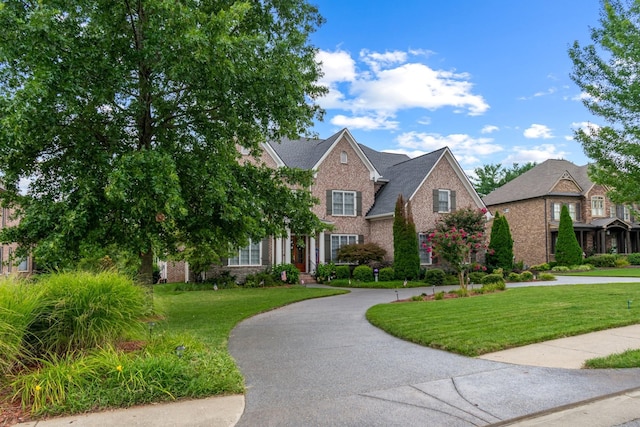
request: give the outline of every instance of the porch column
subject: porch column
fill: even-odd
[[[602,230],[598,233],[600,233],[600,244],[599,253],[601,253],[601,254],[606,252],[606,230]]]
[[[187,262],[185,262],[184,271],[184,282],[187,283],[189,282],[189,263]]]
[[[285,240],[285,247],[284,249],[285,257],[284,261],[287,265],[291,263],[291,237],[290,230],[287,231],[287,236]]]
[[[276,239],[275,237],[275,256],[274,265],[282,264],[283,256],[283,240],[281,237],[277,237]]]
[[[310,236],[309,239],[309,249],[308,258],[309,264],[307,270],[308,272],[313,273],[315,272],[317,267],[316,262],[316,240],[315,238]]]
[[[319,263],[323,265],[326,261],[325,260],[325,246],[324,248],[325,242],[325,234],[326,233],[322,232],[319,235],[318,241],[319,257]]]
[[[626,254],[631,253],[631,247],[630,243],[631,235],[629,230],[626,230],[625,233],[625,252]]]

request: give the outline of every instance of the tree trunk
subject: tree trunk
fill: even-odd
[[[146,252],[141,254],[141,264],[138,273],[138,281],[142,284],[149,285],[153,284],[153,251],[154,250],[150,249]]]
[[[463,270],[458,273],[460,288],[464,296],[468,295],[467,294],[467,286],[465,274],[465,271]]]

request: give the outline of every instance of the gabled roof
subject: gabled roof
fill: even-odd
[[[376,151],[362,144],[358,144],[363,152],[382,176],[386,179],[387,177],[385,176],[387,169],[399,163],[410,160],[410,157],[404,154],[388,153]]]
[[[573,195],[584,195],[592,188],[593,184],[590,180],[587,173],[588,165],[578,166],[573,163],[566,160],[556,159],[550,159],[536,166],[513,180],[498,188],[483,198],[484,203],[488,206],[546,196],[547,195],[557,194],[552,191],[561,178],[567,179],[571,179],[583,190]],[[569,195],[564,192],[563,195]]]

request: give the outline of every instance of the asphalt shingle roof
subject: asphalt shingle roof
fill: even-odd
[[[590,180],[587,173],[588,165],[578,166],[566,160],[554,159],[550,159],[536,166],[518,177],[495,190],[482,199],[487,206],[540,197],[551,194],[554,186],[564,173],[568,172],[571,176],[582,189],[582,196],[590,189],[593,184]]]

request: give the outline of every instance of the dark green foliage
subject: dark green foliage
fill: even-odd
[[[510,271],[513,267],[513,240],[510,231],[508,222],[506,217],[500,215],[496,212],[492,228],[486,261],[488,269],[492,271],[497,268],[501,268],[506,271]]]
[[[480,284],[483,277],[487,275],[487,273],[483,272],[472,272],[468,275],[470,282],[471,283],[476,284]]]
[[[292,264],[280,264],[273,267],[273,276],[276,283],[282,283],[282,272],[285,271],[286,273],[286,279],[285,283],[290,284],[299,284],[299,270]]]
[[[521,280],[522,281],[526,281],[524,282],[532,281],[534,277],[533,273],[529,271],[524,271],[520,274]]]
[[[319,264],[316,270],[315,277],[318,283],[324,283],[327,281],[336,277],[336,268],[335,264],[331,263],[325,264]]]
[[[246,288],[269,287],[277,285],[282,284],[281,280],[276,281],[272,273],[266,272],[260,272],[262,273],[251,274],[246,276],[245,281],[246,282],[242,285]]]
[[[481,282],[483,285],[487,285],[504,284],[504,279],[502,275],[500,274],[488,274],[482,278]]]
[[[632,254],[628,254],[627,257],[628,262],[632,265],[640,265],[640,253],[630,253]]]
[[[349,266],[347,265],[341,265],[336,267],[336,279],[347,279],[351,277],[351,270]]]
[[[372,262],[382,262],[387,252],[377,244],[373,243],[364,243],[362,244],[354,244],[342,246],[338,251],[337,258],[342,261],[350,263],[365,264]]]
[[[529,162],[521,166],[517,163],[513,163],[511,168],[505,168],[500,164],[489,164],[474,169],[476,177],[471,178],[475,189],[482,198],[496,189],[536,166],[536,162]]]
[[[427,284],[439,286],[444,284],[445,276],[446,276],[445,272],[441,269],[437,268],[428,269],[425,274],[425,278],[424,280]]]
[[[507,277],[510,282],[518,282],[522,281],[522,278],[520,274],[515,272],[510,272]]]
[[[394,280],[395,277],[395,273],[392,267],[386,267],[379,270],[379,280],[382,281],[390,281]]]
[[[530,270],[535,271],[547,271],[551,269],[551,266],[547,263],[541,263],[543,264],[535,265],[530,267]]]
[[[215,273],[210,277],[205,280],[205,283],[216,286],[220,289],[229,289],[233,288],[237,286],[236,280],[236,276],[232,274],[229,270],[224,270]]]
[[[374,281],[373,269],[371,267],[364,265],[360,265],[355,268],[353,272],[353,277],[356,281],[365,282],[370,282]]]
[[[573,227],[573,222],[570,216],[567,205],[563,205],[561,211],[557,242],[556,243],[555,258],[558,264],[562,266],[572,266],[581,264],[583,260],[582,256],[583,252],[576,237]]]
[[[411,280],[419,277],[420,265],[420,261],[417,234],[411,211],[410,201],[405,204],[404,197],[400,194],[396,202],[394,222],[393,226],[394,248],[394,264],[393,266],[396,278],[400,280],[407,279]]]
[[[616,267],[616,262],[617,256],[612,254],[601,254],[599,255],[595,255],[587,258],[582,261],[586,264],[590,264],[596,267]]]

